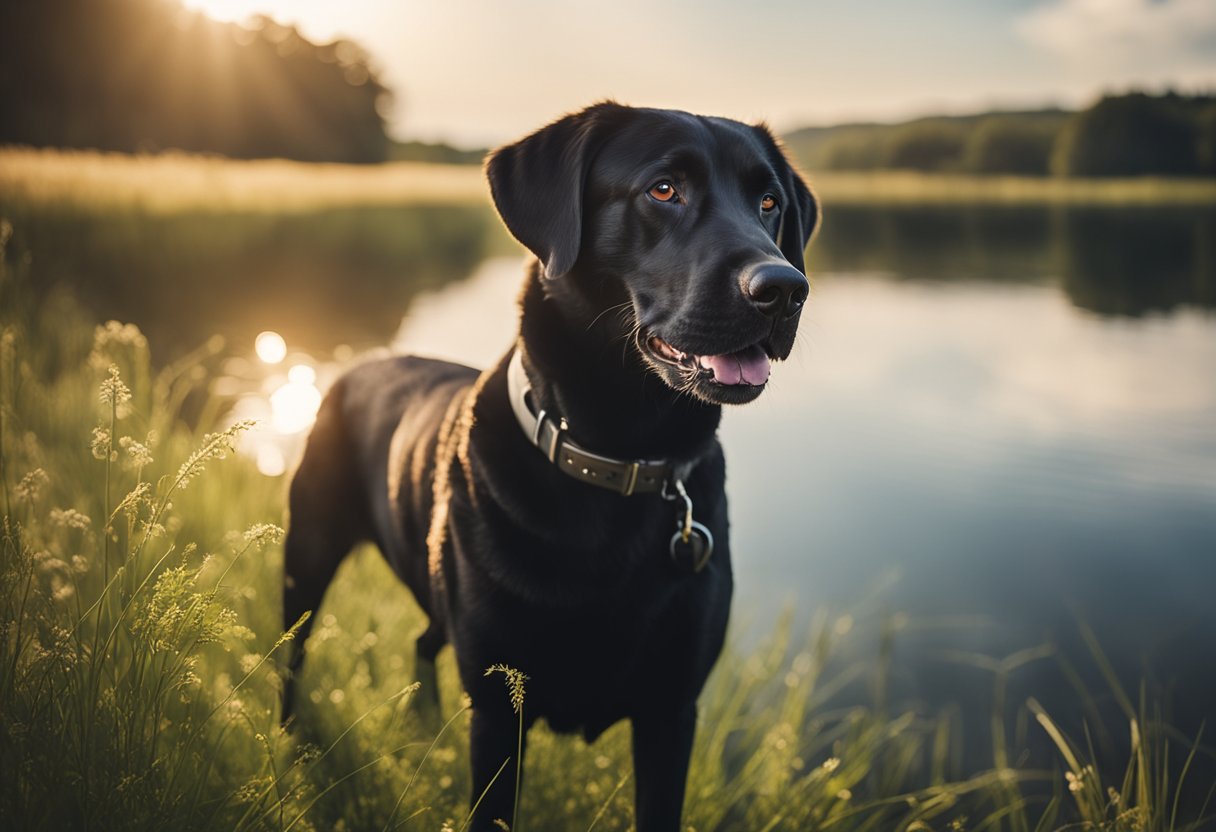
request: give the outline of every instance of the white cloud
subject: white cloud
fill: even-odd
[[[1201,82],[1205,74],[1209,83],[1216,78],[1216,3],[1211,0],[1053,0],[1026,13],[1017,23],[1017,31],[1030,44],[1054,53],[1075,64],[1113,72],[1117,76],[1137,76],[1143,80]]]

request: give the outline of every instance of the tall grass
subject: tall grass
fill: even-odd
[[[16,829],[460,829],[468,820],[467,707],[449,654],[440,657],[440,685],[446,720],[439,732],[413,708],[412,637],[423,624],[420,614],[375,552],[361,549],[344,565],[315,625],[295,733],[278,729],[276,659],[289,638],[278,622],[282,485],[231,452],[237,436],[258,426],[224,421],[225,402],[207,386],[225,348],[213,342],[173,365],[156,369],[140,331],[114,322],[94,328],[66,296],[29,294],[28,265],[0,272],[0,628],[0,827]],[[959,656],[995,672],[992,725],[1000,750],[987,770],[966,772],[957,756],[953,716],[892,707],[884,697],[896,628],[875,620],[880,650],[869,663],[842,659],[868,623],[822,613],[798,636],[788,617],[758,648],[726,651],[703,696],[685,819],[692,830],[1035,830],[1059,828],[1157,831],[1198,829],[1204,810],[1179,799],[1201,740],[1178,741],[1147,702],[1127,713],[1133,753],[1123,764],[1100,758],[1083,738],[1071,737],[1035,703],[1005,703],[1003,679],[1048,652],[1036,649],[1001,661]],[[617,725],[591,747],[537,728],[532,733],[516,829],[629,829],[633,821],[628,726]],[[1014,712],[1029,714],[1059,752],[1048,770],[1027,770],[1002,732]],[[521,678],[509,691],[527,707]]]
[[[0,191],[20,203],[92,211],[102,209],[134,211],[147,215],[199,212],[299,212],[355,206],[374,207],[425,204],[489,204],[489,191],[480,166],[401,162],[370,166],[292,162],[281,160],[244,161],[176,153],[136,156],[124,154],[0,147]],[[888,170],[852,172],[810,170],[811,179],[828,204],[972,204],[1183,205],[1216,203],[1216,179],[1141,177],[1093,179],[913,172]]]
[[[152,215],[202,211],[227,212],[294,212],[357,206],[485,203],[489,192],[478,166],[401,162],[370,166],[267,160],[249,161],[180,153],[145,155],[7,147],[0,149],[0,189],[18,201],[93,209],[102,206]]]

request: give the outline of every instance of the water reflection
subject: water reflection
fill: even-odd
[[[885,274],[893,279],[944,282],[976,281],[1060,286],[1074,306],[1105,315],[1136,316],[1188,306],[1216,308],[1216,207],[1135,208],[1068,206],[1047,207],[897,206],[875,208],[829,205],[822,235],[811,251],[811,267],[819,272]]]
[[[273,329],[298,348],[323,356],[342,343],[361,348],[386,343],[415,295],[469,274],[483,258],[505,246],[505,233],[488,206],[447,206],[355,207],[284,214],[203,212],[174,214],[94,213],[7,204],[0,194],[0,214],[11,219],[15,233],[10,255],[33,258],[42,288],[66,284],[99,318],[132,321],[147,335],[157,361],[171,362],[218,332],[239,349],[245,349],[259,331]]]
[[[226,361],[223,374],[214,382],[213,391],[220,396],[234,400],[230,415],[231,422],[250,419],[257,423],[254,429],[243,433],[237,449],[254,459],[260,472],[268,476],[281,476],[288,470],[290,462],[298,457],[308,430],[314,424],[322,399],[321,383],[328,385],[341,370],[341,362],[330,362],[322,367],[326,379],[320,379],[313,357],[300,353],[291,354],[291,365],[285,374],[277,370],[267,370],[288,358],[287,342],[279,333],[267,329],[254,338],[255,362],[238,357]]]
[[[8,203],[0,194],[0,212],[14,222],[13,256],[32,256],[45,285],[66,283],[103,319],[132,320],[147,334],[159,361],[170,361],[218,332],[242,349],[259,330],[274,329],[297,347],[320,356],[345,343],[361,349],[388,342],[418,294],[468,276],[485,257],[516,251],[489,206],[417,206],[333,209],[292,214],[97,214]],[[1074,306],[1106,316],[1136,316],[1188,307],[1216,309],[1216,208],[889,206],[871,208],[828,205],[822,234],[811,251],[811,268],[818,273],[881,275],[900,282],[1014,284],[1058,287]],[[512,318],[513,304],[501,310]]]
[[[1198,645],[1216,645],[1213,544],[1216,539],[1216,316],[1195,307],[1144,317],[1107,318],[1079,311],[1063,283],[999,280],[919,280],[897,271],[891,261],[881,273],[818,273],[795,355],[774,370],[772,389],[751,406],[727,410],[721,434],[727,452],[737,586],[736,621],[766,631],[776,610],[792,603],[801,617],[828,608],[891,624],[900,674],[888,680],[893,700],[961,704],[964,735],[986,737],[992,678],[974,656],[998,657],[1047,642],[1074,661],[1089,655],[1078,621],[1092,627],[1118,673],[1132,689],[1142,679],[1172,705],[1171,719],[1190,731],[1208,716],[1216,691],[1216,664],[1193,660]],[[397,336],[400,347],[485,366],[498,357],[511,338],[522,262],[508,259],[486,263],[470,281],[420,299]],[[1093,718],[1053,655],[1023,667],[1009,683],[1010,703],[1034,695],[1067,726]],[[1100,712],[1112,704],[1108,684],[1092,664],[1069,672],[1097,693]],[[969,740],[967,757],[977,768],[992,760],[989,746]],[[858,642],[867,652],[853,657],[872,663],[881,637]],[[844,702],[868,697],[860,688],[842,693]]]

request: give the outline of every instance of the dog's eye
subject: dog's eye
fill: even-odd
[[[653,185],[649,190],[649,195],[656,200],[662,202],[670,202],[677,199],[678,195],[674,187],[671,182],[664,180]]]
[[[777,207],[777,202],[775,198],[772,194],[765,194],[761,200],[760,207],[763,212],[770,212]]]

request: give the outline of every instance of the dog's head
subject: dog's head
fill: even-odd
[[[488,160],[487,173],[496,206],[511,233],[540,259],[545,279],[552,286],[570,280],[574,292],[605,309],[617,301],[633,312],[633,338],[641,360],[670,386],[717,405],[755,400],[767,383],[771,360],[788,358],[808,290],[803,253],[820,217],[817,202],[766,127],[666,110],[637,109],[606,102],[568,116],[495,153]]]

